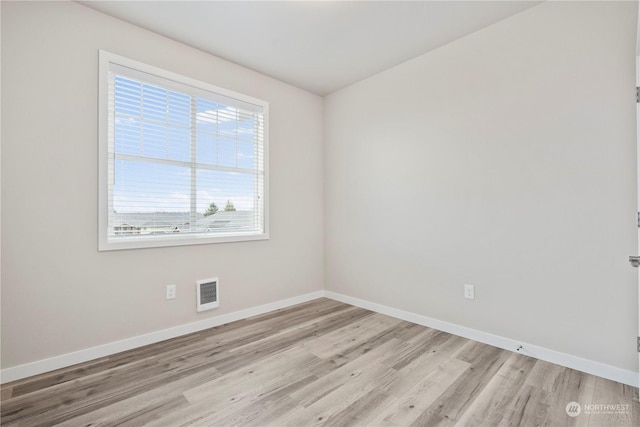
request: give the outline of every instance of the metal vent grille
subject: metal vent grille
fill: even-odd
[[[219,306],[218,291],[218,279],[216,278],[202,280],[197,282],[197,310],[198,312],[207,310],[215,308]]]
[[[200,285],[200,289],[201,303],[206,304],[213,302],[217,302],[217,282],[211,282]]]

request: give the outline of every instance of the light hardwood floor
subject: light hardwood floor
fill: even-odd
[[[134,426],[147,425],[167,427],[188,425],[217,426],[500,426],[640,426],[640,407],[637,401],[637,389],[442,332],[326,299],[314,301],[8,384],[1,387],[1,425],[48,426]],[[567,416],[566,407],[571,401],[580,404],[581,413],[575,417]]]

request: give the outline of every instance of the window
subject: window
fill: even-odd
[[[268,153],[268,103],[102,51],[100,51],[99,142],[99,250],[105,250],[268,239],[267,157]]]

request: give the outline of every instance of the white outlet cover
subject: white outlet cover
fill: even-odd
[[[176,297],[176,285],[167,285],[166,288],[166,299],[175,299]]]
[[[467,299],[475,299],[474,285],[466,284],[464,286],[464,297]]]

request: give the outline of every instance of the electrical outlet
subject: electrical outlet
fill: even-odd
[[[475,300],[475,294],[474,285],[469,284],[465,284],[464,287],[464,297],[467,299]]]
[[[176,285],[167,285],[166,288],[166,298],[167,300],[176,298]]]

